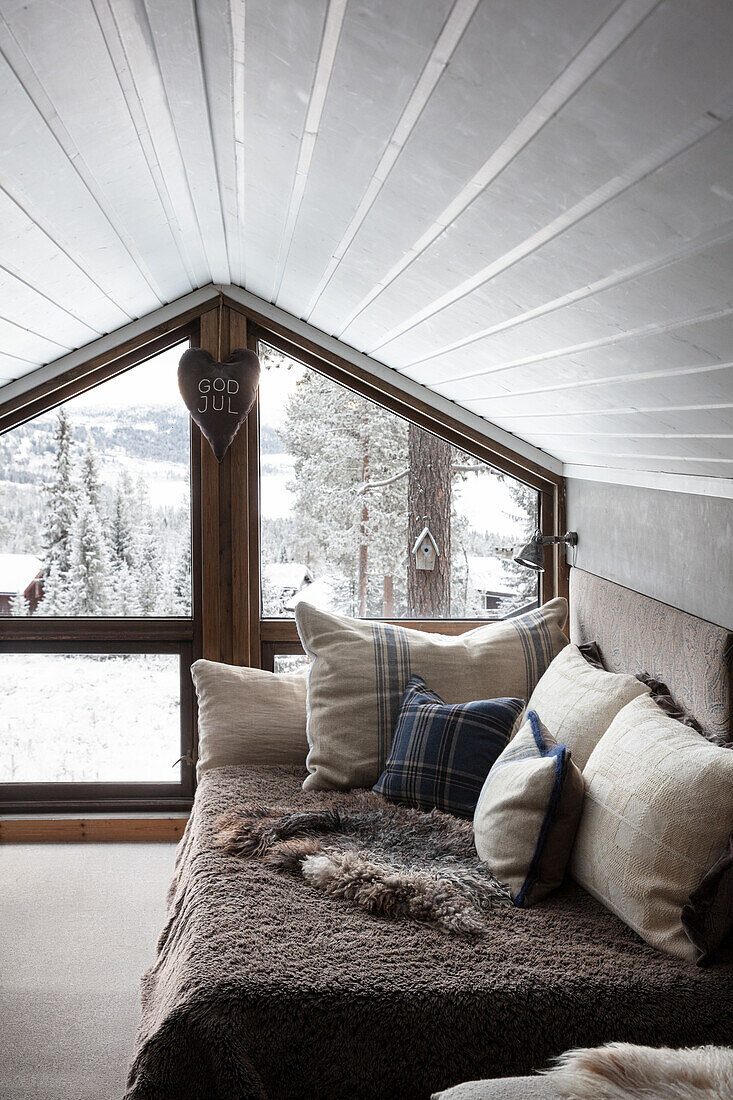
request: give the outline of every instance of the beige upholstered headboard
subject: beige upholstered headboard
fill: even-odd
[[[733,741],[733,633],[646,596],[578,569],[571,571],[570,602],[571,639],[577,644],[597,641],[608,671],[636,673],[643,670],[665,682],[673,695],[698,721],[708,733]]]

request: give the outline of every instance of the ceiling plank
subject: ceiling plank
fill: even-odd
[[[54,102],[9,23],[0,15],[1,82],[5,93],[0,101],[0,125],[8,133],[23,133],[23,141],[5,142],[2,160],[4,189],[38,224],[54,227],[54,239],[73,257],[83,256],[83,264],[111,297],[130,315],[155,307],[161,302],[157,286],[130,234],[126,230],[108,191],[110,180],[98,181],[63,120],[64,104]],[[57,43],[60,36],[57,20],[65,14],[45,6],[43,19],[36,13],[30,25],[41,43]],[[85,72],[93,61],[84,66],[70,44],[68,64]],[[64,68],[64,57],[54,50],[56,66],[43,76],[48,83],[54,71]],[[104,74],[112,80],[113,92],[119,89],[112,69]],[[93,129],[88,118],[81,126],[83,133]],[[38,68],[44,69],[43,51],[39,48]],[[111,166],[119,182],[120,162]],[[123,154],[124,168],[129,169],[129,161]],[[48,186],[49,174],[53,174],[53,187]],[[88,99],[79,105],[88,111]],[[67,86],[62,72],[59,84]],[[101,95],[106,107],[110,100]],[[58,233],[63,224],[64,237]],[[107,157],[112,156],[107,144]]]
[[[715,127],[710,133],[660,169],[521,262],[496,277],[481,293],[472,297],[472,306],[482,317],[478,327],[466,316],[462,325],[456,316],[451,340],[443,345],[434,329],[429,349],[416,355],[413,349],[400,349],[400,340],[390,350],[389,361],[399,369],[452,353],[541,316],[590,297],[608,286],[621,285],[647,270],[653,271],[706,246],[729,231],[732,208],[725,184],[733,175],[733,121]]]
[[[348,0],[329,0],[322,39],[301,140],[298,157],[283,230],[278,250],[278,257],[273,286],[268,299],[275,302],[278,298],[289,259],[294,234],[307,184],[316,143],[318,139],[326,98],[331,80]]]
[[[733,479],[717,476],[698,476],[687,473],[679,474],[671,474],[633,470],[611,469],[600,466],[576,464],[567,464],[565,468],[566,477],[571,478],[627,485],[663,491],[691,494],[729,499],[733,499]]]
[[[88,0],[68,0],[62,12],[50,11],[44,0],[5,0],[0,27],[0,45],[58,141],[158,299],[163,300],[163,288],[180,261],[166,214],[124,92],[124,71],[116,66],[98,16],[104,5],[93,6]],[[77,33],[64,36],[64,50],[58,50],[58,40],[72,20]],[[191,289],[184,283],[180,291]]]
[[[389,178],[309,320],[322,329],[344,335],[354,319],[425,251],[541,128],[561,102],[597,67],[602,52],[613,47],[601,42],[599,53],[591,43],[609,15],[620,6],[627,12],[636,5],[602,1],[550,5],[540,0],[518,4],[483,2],[471,22],[471,35],[464,35]],[[643,0],[647,10],[655,0]]]
[[[451,324],[454,331],[464,329],[470,304],[461,304],[509,267],[520,262],[675,157],[731,115],[732,87],[728,43],[733,35],[733,8],[708,0],[696,8],[694,50],[700,64],[694,65],[683,55],[691,17],[689,5],[677,0],[656,8],[542,130],[430,248],[411,264],[402,281],[421,288],[420,309],[408,315],[405,300],[406,285],[393,285],[347,335],[350,341],[375,355],[408,331],[417,341],[416,328],[431,322],[415,352],[437,337],[442,343]],[[649,65],[646,60],[665,45],[669,49],[665,65]],[[401,321],[388,327],[395,314]]]
[[[479,0],[442,0],[425,8],[420,22],[415,21],[408,5],[395,5],[388,0],[348,5],[319,141],[313,159],[304,208],[287,266],[285,283],[276,301],[285,309],[296,309],[309,318],[394,167],[477,8]],[[358,110],[354,110],[354,86],[359,87]]]
[[[165,92],[167,108],[171,118],[199,229],[208,271],[208,280],[229,282],[231,276],[223,212],[221,186],[213,141],[211,105],[205,76],[198,9],[192,0],[144,0],[157,63]],[[221,61],[225,69],[231,66],[230,58],[226,57]]]
[[[245,44],[245,84],[244,159],[249,168],[245,177],[244,200],[247,216],[245,231],[248,288],[258,296],[270,301],[275,283],[280,243],[283,237],[320,50],[328,5],[326,0],[310,0],[306,6],[298,0],[280,0],[275,8],[269,0],[248,0],[246,14],[248,32]]]
[[[210,275],[199,224],[155,48],[152,32],[144,4],[135,0],[92,0],[110,54],[115,62],[121,86],[143,150],[152,174],[190,285],[206,283]]]

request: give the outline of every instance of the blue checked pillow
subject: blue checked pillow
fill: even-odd
[[[398,715],[391,748],[384,771],[372,790],[391,801],[427,810],[435,808],[465,818],[472,818],[484,782],[492,766],[506,746],[515,722],[524,707],[524,701],[516,698],[484,700],[448,705],[439,695],[428,689],[422,677],[414,676],[407,683]]]

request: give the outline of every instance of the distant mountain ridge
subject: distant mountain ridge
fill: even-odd
[[[133,408],[96,407],[74,409],[72,404],[68,409],[74,428],[75,441],[83,445],[91,438],[101,458],[113,458],[117,453],[144,462],[154,461],[181,464],[181,454],[188,454],[189,419],[182,406],[177,403],[166,406],[137,406]],[[0,437],[0,479],[18,484],[31,484],[51,466],[54,452],[54,429],[57,413],[51,412],[20,426]],[[277,430],[264,424],[261,428],[261,453],[266,454],[278,453],[283,449]]]

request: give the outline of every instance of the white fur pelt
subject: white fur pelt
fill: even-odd
[[[563,1100],[733,1100],[733,1049],[711,1046],[683,1049],[655,1048],[622,1043],[610,1043],[603,1047],[571,1050],[560,1057],[555,1067],[545,1072]]]

